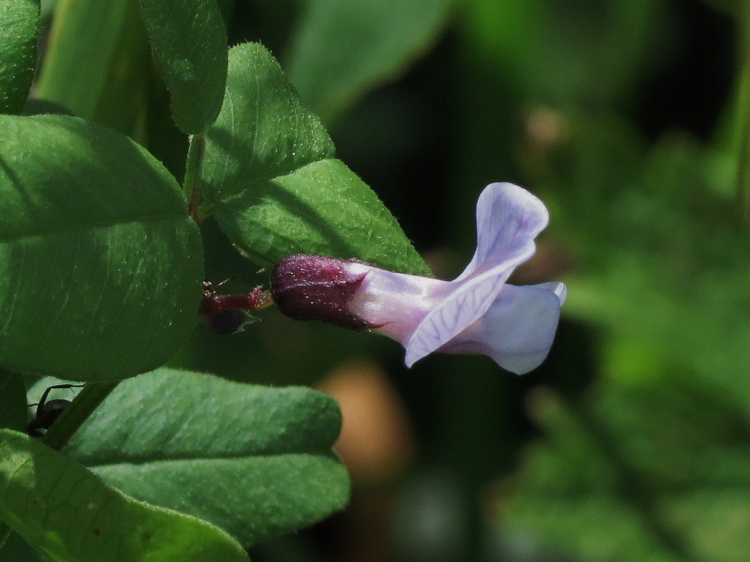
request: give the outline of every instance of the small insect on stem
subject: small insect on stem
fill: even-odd
[[[48,387],[43,394],[40,401],[37,405],[35,417],[27,424],[26,433],[35,438],[40,438],[44,434],[39,430],[48,430],[57,419],[63,411],[71,402],[65,399],[55,399],[47,401],[47,397],[52,389],[70,389],[85,386],[76,384],[61,384]]]
[[[209,331],[221,335],[236,333],[243,330],[245,325],[258,321],[249,311],[263,309],[273,304],[271,296],[269,291],[265,291],[260,287],[255,287],[250,293],[235,295],[222,295],[216,293],[216,288],[221,286],[228,282],[231,278],[220,283],[215,286],[207,281],[203,281],[203,296],[199,310],[199,314],[204,317],[204,324]]]

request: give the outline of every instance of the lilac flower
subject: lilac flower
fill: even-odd
[[[357,261],[305,255],[289,256],[277,264],[272,274],[272,295],[281,311],[293,318],[321,320],[351,329],[372,329],[399,341],[406,349],[405,363],[408,367],[431,352],[486,354],[502,367],[520,375],[537,367],[546,357],[553,341],[566,291],[563,283],[547,283],[530,286],[513,286],[505,283],[516,267],[530,258],[535,251],[534,238],[548,225],[549,215],[543,203],[527,191],[510,183],[492,183],[479,196],[477,207],[478,247],[469,265],[454,281],[448,281],[391,272]]]

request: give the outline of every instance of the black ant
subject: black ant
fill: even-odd
[[[26,433],[32,437],[39,438],[44,434],[39,430],[48,430],[64,410],[71,402],[65,399],[55,399],[46,401],[50,391],[54,389],[71,389],[75,387],[81,387],[84,385],[68,384],[61,384],[48,387],[43,394],[40,401],[37,406],[35,417],[26,425]]]

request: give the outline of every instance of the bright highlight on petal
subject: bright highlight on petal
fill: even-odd
[[[357,261],[311,256],[291,256],[278,263],[272,275],[272,294],[281,311],[294,318],[320,320],[355,329],[373,329],[397,340],[406,348],[405,362],[408,367],[431,352],[486,354],[504,368],[520,375],[537,367],[547,356],[559,321],[560,307],[565,299],[565,287],[561,282],[521,287],[507,285],[506,281],[516,267],[530,258],[535,252],[534,238],[548,225],[549,215],[543,203],[528,191],[509,183],[492,183],[481,193],[477,206],[477,249],[471,261],[462,274],[451,282],[389,272]],[[319,272],[336,271],[335,276]]]

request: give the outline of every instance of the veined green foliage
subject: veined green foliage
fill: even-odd
[[[334,146],[319,119],[306,108],[271,54],[259,44],[244,44],[230,50],[227,90],[222,111],[215,125],[208,130],[203,179],[204,210],[214,216],[222,229],[241,252],[262,265],[268,265],[291,253],[309,253],[361,259],[393,270],[429,274],[428,269],[392,216],[369,187],[341,162],[333,158]]]
[[[109,487],[99,478],[82,466],[24,434],[8,430],[0,430],[0,518],[7,522],[31,544],[48,555],[56,562],[130,562],[134,560],[164,561],[185,560],[206,561],[247,561],[248,557],[239,544],[225,533],[204,521],[163,508],[151,506],[133,499]]]
[[[184,340],[195,321],[201,292],[202,250],[198,229],[187,215],[185,200],[174,178],[149,153],[125,137],[104,128],[73,117],[47,115],[36,117],[0,116],[0,211],[4,217],[0,233],[0,363],[10,369],[54,374],[76,380],[117,379],[143,372],[163,364]]]
[[[36,48],[39,19],[39,0],[5,0],[0,5],[0,74],[0,113],[20,113],[27,98],[34,74],[36,62]]]
[[[302,387],[272,388],[231,382],[205,374],[167,369],[159,369],[121,383],[72,439],[65,452],[100,475],[107,483],[141,500],[197,516],[223,528],[247,546],[279,534],[309,525],[344,507],[348,500],[349,484],[346,469],[330,450],[340,431],[341,416],[337,403],[328,395]],[[35,400],[51,382],[43,379],[29,395]]]

